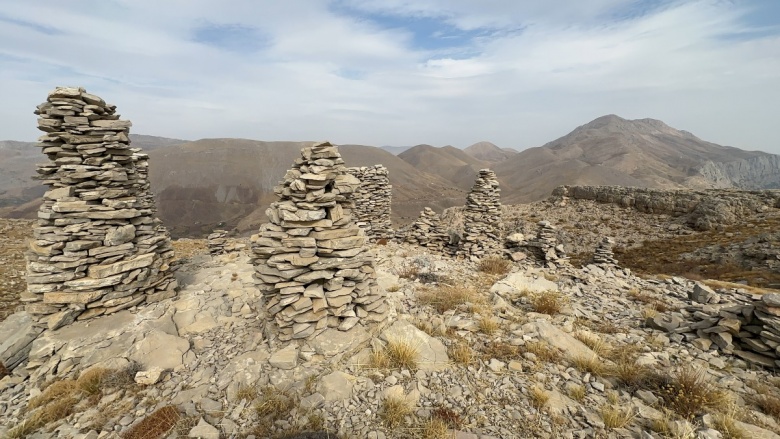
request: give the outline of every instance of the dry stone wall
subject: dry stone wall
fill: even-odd
[[[487,169],[481,169],[475,182],[466,200],[466,205],[464,211],[464,232],[459,244],[459,254],[481,258],[493,254],[500,254],[502,246],[501,239],[502,230],[500,194],[499,184],[494,171]]]
[[[732,354],[757,365],[772,368],[780,367],[780,294],[753,295],[745,292],[732,292],[728,294],[719,294],[703,284],[697,282],[689,295],[692,304],[679,311],[657,315],[646,322],[648,326],[674,334],[704,350],[715,349],[727,354]]]
[[[686,222],[696,230],[713,230],[720,225],[729,225],[737,223],[744,216],[774,208],[780,208],[780,190],[769,190],[753,191],[718,189],[698,191],[694,190],[667,190],[614,186],[560,186],[553,191],[552,198],[569,198],[589,200],[613,204],[647,213],[664,214],[675,216],[686,216]]]
[[[276,333],[281,341],[312,338],[329,327],[347,331],[356,325],[382,321],[386,315],[387,307],[383,290],[378,286],[374,269],[374,255],[367,250],[365,231],[357,226],[353,217],[353,195],[361,181],[347,172],[337,147],[326,142],[303,148],[301,155],[274,190],[279,199],[266,210],[270,222],[262,225],[258,234],[252,237],[253,261],[256,281],[265,298],[265,308],[275,326],[269,333]]]
[[[366,234],[371,240],[388,239],[394,237],[394,232],[392,228],[391,217],[392,186],[388,178],[389,172],[382,164],[368,167],[358,167],[348,168],[347,172],[356,177],[361,182],[354,195],[355,208],[354,213],[357,225],[365,230]]]
[[[27,291],[22,298],[28,312],[36,317],[38,325],[55,329],[71,322],[110,313],[146,302],[158,301],[175,295],[177,285],[170,268],[173,252],[168,232],[155,216],[155,206],[148,179],[148,156],[131,147],[128,135],[132,122],[120,119],[114,106],[80,88],[59,87],[49,94],[46,102],[37,107],[38,128],[46,133],[39,138],[38,145],[50,161],[38,166],[39,179],[49,187],[38,213],[38,221],[27,254]]]

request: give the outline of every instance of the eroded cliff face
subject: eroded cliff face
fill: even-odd
[[[568,198],[581,199],[613,204],[647,213],[666,214],[673,216],[686,216],[686,222],[695,229],[700,230],[716,229],[720,226],[734,224],[747,215],[772,209],[780,208],[780,190],[749,190],[726,189],[698,190],[667,190],[614,186],[560,186],[551,193],[553,198],[564,200]]]
[[[702,178],[716,188],[766,189],[773,189],[780,188],[780,155],[768,154],[730,162],[707,162],[700,168],[698,177]]]

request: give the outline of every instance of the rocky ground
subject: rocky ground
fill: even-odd
[[[19,304],[19,295],[26,289],[24,252],[27,238],[31,237],[33,220],[6,219],[0,219],[0,322],[15,311]]]
[[[479,264],[426,253],[415,247],[392,244],[376,247],[379,282],[387,291],[394,311],[386,324],[374,333],[333,331],[307,343],[284,348],[266,339],[247,256],[238,252],[214,258],[194,251],[177,272],[182,288],[178,298],[43,333],[34,343],[27,363],[0,381],[0,433],[11,437],[204,437],[281,437],[301,431],[326,431],[344,438],[417,438],[630,437],[775,438],[780,430],[780,383],[771,371],[749,366],[741,359],[697,348],[678,334],[670,335],[644,326],[657,312],[686,307],[693,282],[679,277],[651,281],[634,276],[630,270],[605,267],[543,269],[491,260]]]

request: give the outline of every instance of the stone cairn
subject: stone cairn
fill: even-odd
[[[348,168],[347,172],[356,177],[361,183],[354,195],[355,208],[354,213],[357,225],[364,229],[368,238],[374,241],[381,239],[391,239],[394,235],[390,218],[391,214],[392,186],[388,177],[388,170],[381,164],[368,167],[358,167]]]
[[[701,350],[717,349],[726,354],[735,355],[753,364],[771,368],[780,367],[780,294],[753,295],[739,290],[726,294],[719,294],[703,284],[697,282],[689,293],[692,305],[684,308],[677,312],[664,313],[647,319],[647,325],[652,328],[669,332],[676,341],[688,341]]]
[[[225,248],[227,243],[228,231],[222,230],[214,230],[207,238],[207,247],[211,255],[215,256],[227,253]]]
[[[601,241],[597,246],[594,253],[593,259],[593,263],[597,264],[612,265],[618,266],[618,262],[615,258],[612,248],[616,241],[611,237],[604,237]]]
[[[557,236],[557,229],[547,221],[539,221],[538,226],[536,239],[532,240],[527,243],[528,247],[535,249],[535,254],[541,262],[555,265],[564,262],[568,259],[565,253],[563,245],[558,243]]]
[[[502,248],[501,237],[502,230],[500,194],[499,184],[494,172],[488,169],[481,169],[470,192],[467,197],[464,212],[464,232],[459,244],[459,249],[458,253],[466,256],[483,257],[492,253],[500,253]]]
[[[425,207],[420,214],[419,218],[406,228],[401,230],[397,234],[397,239],[400,241],[434,250],[441,251],[448,241],[449,237],[442,229],[440,216],[429,207]]]
[[[360,183],[358,179],[347,173],[337,147],[325,142],[303,149],[301,158],[297,159],[282,181],[274,190],[279,198],[266,212],[270,222],[262,225],[258,234],[252,237],[256,281],[265,298],[265,308],[278,330],[278,336],[281,341],[310,338],[330,327],[346,332],[358,323],[379,322],[385,318],[387,309],[384,293],[378,285],[373,265],[375,256],[367,250],[365,233],[355,222],[352,216],[353,206],[352,196]]]
[[[38,178],[49,187],[38,213],[38,221],[27,254],[27,291],[22,298],[28,312],[37,318],[38,325],[55,329],[72,322],[118,311],[144,302],[149,303],[175,296],[177,285],[170,268],[173,252],[168,232],[155,216],[156,209],[148,178],[148,156],[129,146],[130,121],[120,120],[115,107],[80,88],[59,87],[49,94],[47,101],[37,107],[38,127],[47,134],[40,137],[38,145],[51,161],[38,165]]]

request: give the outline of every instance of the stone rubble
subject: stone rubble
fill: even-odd
[[[354,194],[354,214],[357,225],[363,229],[370,240],[375,241],[379,239],[391,239],[395,233],[392,228],[391,215],[392,186],[389,181],[387,168],[382,165],[375,165],[367,167],[357,167],[347,168],[347,172],[359,180],[360,184]]]
[[[614,258],[613,247],[615,243],[614,238],[610,237],[605,237],[599,243],[594,252],[593,259],[593,264],[599,264],[618,265],[618,261]]]
[[[755,365],[771,368],[780,367],[780,294],[769,293],[761,295],[744,292],[733,292],[727,295],[717,293],[707,286],[697,282],[689,292],[690,305],[676,312],[663,313],[648,319],[647,324],[651,327],[671,333],[676,339],[688,341],[704,350],[716,349],[725,354],[735,355]]]
[[[501,208],[499,183],[494,172],[489,169],[481,169],[475,182],[466,200],[463,223],[464,231],[459,243],[458,254],[470,257],[480,258],[500,253],[501,249],[501,239],[503,228],[501,217]]]
[[[252,237],[252,248],[258,286],[265,296],[265,309],[281,341],[312,338],[329,328],[347,331],[356,325],[383,321],[388,310],[383,290],[375,283],[374,256],[367,248],[365,232],[355,224],[352,213],[354,206],[352,196],[361,181],[348,173],[336,146],[324,142],[303,149],[301,155],[274,190],[279,199],[265,212],[271,222],[261,225],[259,234]]]
[[[516,232],[508,235],[504,242],[505,252],[513,261],[517,262],[525,260],[528,256],[532,256],[538,264],[545,265],[553,268],[560,264],[567,263],[568,261],[563,244],[559,243],[557,229],[548,222],[543,220],[537,223],[536,236],[529,240],[523,233]]]
[[[27,255],[27,292],[21,296],[28,313],[37,319],[39,325],[54,329],[73,322],[119,311],[140,304],[154,302],[175,296],[177,284],[170,266],[173,255],[169,234],[155,214],[156,210],[148,178],[148,156],[131,147],[128,134],[132,122],[120,119],[114,106],[80,88],[59,87],[49,94],[46,102],[37,107],[38,128],[46,133],[40,137],[38,145],[51,161],[38,165],[39,180],[49,187],[38,213],[38,222]]]

